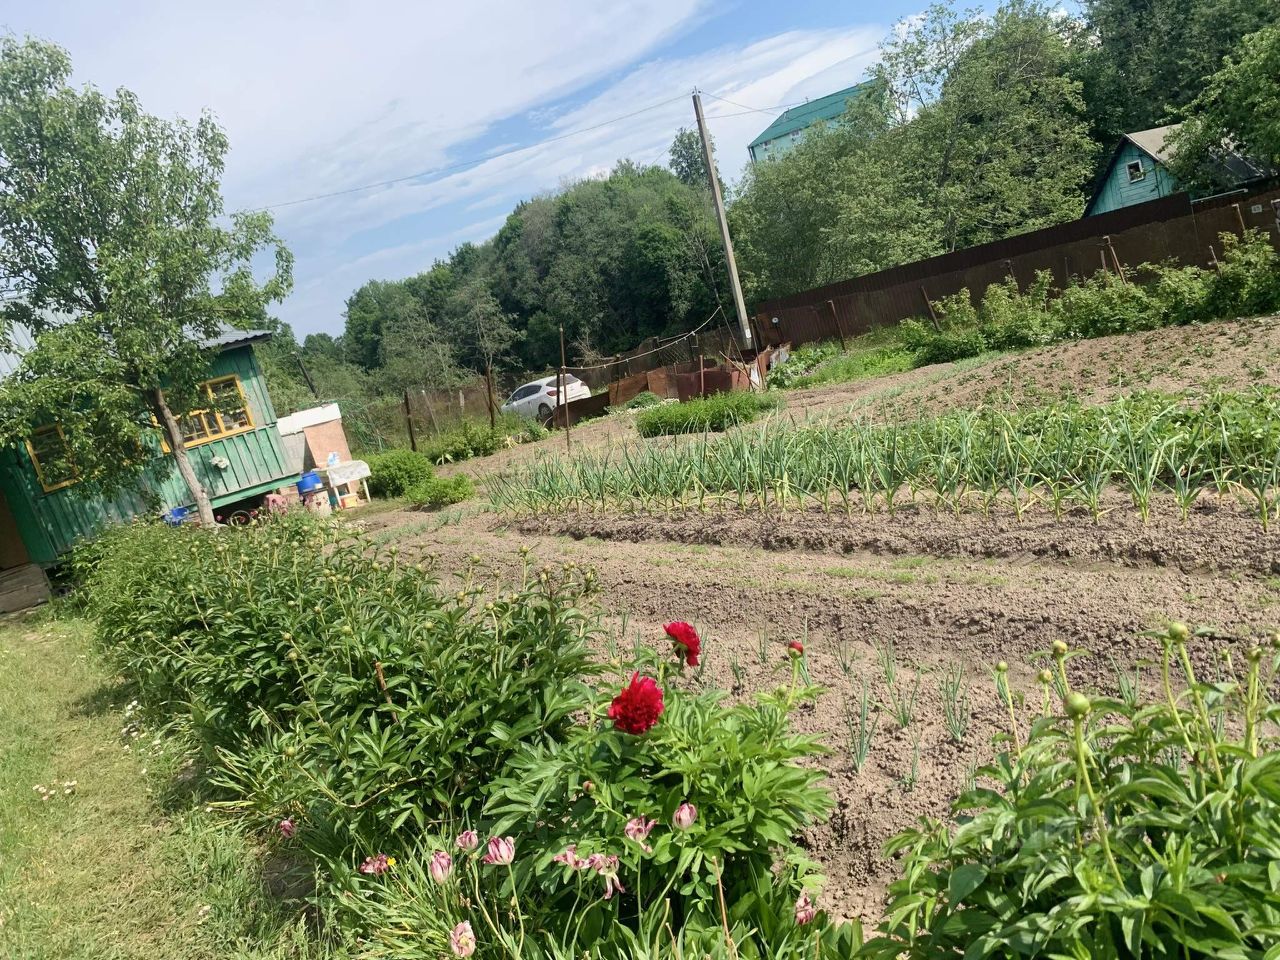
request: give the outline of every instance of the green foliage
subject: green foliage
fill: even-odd
[[[0,267],[9,293],[0,316],[0,344],[7,343],[15,324],[33,334],[34,344],[0,391],[0,440],[12,444],[43,424],[61,423],[81,483],[70,489],[87,493],[131,486],[156,454],[157,423],[167,424],[169,411],[193,410],[211,358],[201,344],[228,326],[249,327],[265,316],[265,305],[286,295],[291,285],[291,257],[272,234],[271,216],[261,212],[225,216],[219,182],[229,142],[210,114],[195,122],[165,121],[144,112],[135,96],[122,88],[112,98],[91,87],[73,88],[70,56],[52,44],[8,36],[0,40]],[[171,429],[167,438],[202,513],[212,523],[207,495],[185,462],[180,431]],[[252,263],[274,248],[274,272],[261,286],[255,279]]]
[[[820,365],[840,355],[839,342],[829,340],[804,344],[792,350],[786,361],[773,367],[768,373],[766,381],[767,386],[772,389],[788,389],[799,385],[800,381]]]
[[[1097,407],[1062,404],[1015,412],[986,409],[892,424],[862,422],[738,431],[714,440],[637,447],[540,462],[516,474],[491,477],[489,496],[498,509],[535,512],[648,504],[735,503],[739,507],[808,507],[894,511],[902,496],[932,493],[936,507],[989,511],[1003,499],[1020,516],[1037,502],[1059,515],[1073,503],[1100,517],[1103,491],[1113,483],[1125,491],[1145,521],[1157,490],[1171,493],[1184,520],[1200,496],[1208,491],[1239,496],[1253,507],[1265,532],[1276,512],[1280,483],[1280,393],[1257,389],[1247,394],[1222,393],[1183,400],[1157,394],[1142,394]]]
[[[952,5],[939,5],[899,25],[883,44],[866,93],[852,101],[842,122],[830,132],[807,131],[803,142],[782,158],[750,167],[731,209],[744,280],[751,296],[779,296],[1072,219],[1084,209],[1081,185],[1087,181],[1097,147],[1089,140],[1081,87],[1070,71],[1080,45],[1080,23],[1042,4],[1010,0],[990,15],[957,12]]]
[[[1043,270],[1024,291],[1012,279],[988,287],[980,305],[974,308],[967,290],[937,301],[941,330],[915,318],[901,323],[902,341],[913,352],[917,365],[954,361],[989,351],[1032,347],[1068,339],[1079,339],[1150,330],[1165,326],[1263,314],[1280,309],[1280,257],[1266,235],[1255,229],[1242,238],[1224,233],[1217,239],[1221,252],[1218,270],[1160,264],[1145,266],[1133,276],[1100,271],[1081,281],[1074,281],[1053,297],[1051,275]]]
[[[473,483],[467,476],[460,474],[449,478],[432,475],[408,487],[404,495],[406,500],[413,506],[420,509],[436,509],[461,502],[473,496],[475,491]]]
[[[423,455],[433,464],[445,464],[490,455],[507,446],[509,434],[506,430],[490,429],[487,424],[481,424],[471,421],[465,421],[458,426],[435,437],[424,439],[420,445]]]
[[[1174,172],[1184,182],[1202,185],[1210,189],[1234,184],[1226,183],[1216,162],[1227,147],[1272,170],[1280,169],[1280,23],[1274,23],[1244,38],[1233,54],[1208,81],[1207,86],[1188,107],[1188,117],[1176,134]]]
[[[368,458],[370,473],[368,484],[371,495],[392,498],[404,496],[408,490],[430,479],[432,475],[431,463],[423,454],[405,449],[393,449]]]
[[[776,398],[747,391],[728,391],[675,404],[664,404],[643,409],[636,415],[636,427],[641,437],[722,431],[733,426],[753,421],[759,413],[777,408],[778,402]]]
[[[1280,932],[1274,904],[1280,846],[1280,753],[1271,722],[1280,712],[1273,695],[1280,655],[1257,646],[1213,683],[1195,672],[1189,650],[1201,641],[1177,624],[1155,635],[1163,686],[1153,700],[1138,705],[1087,696],[1069,686],[1060,655],[1055,668],[1066,691],[1063,714],[1037,720],[1024,746],[1005,749],[979,774],[997,786],[969,789],[953,803],[954,827],[931,818],[892,839],[886,850],[902,858],[902,876],[891,885],[886,923],[859,955],[869,959],[1004,955],[1109,958],[1262,958],[1272,955]]]
[[[575,607],[592,584],[590,573],[528,579],[513,592],[501,593],[471,568],[456,591],[442,589],[427,566],[400,563],[393,549],[380,554],[340,524],[293,514],[215,537],[185,528],[138,526],[117,530],[88,583],[99,646],[114,668],[136,681],[143,704],[179,718],[205,748],[227,797],[254,811],[264,824],[289,815],[306,825],[299,834],[306,848],[341,873],[349,856],[408,850],[429,825],[477,816],[491,778],[524,743],[562,738],[586,700],[588,622]]]
[[[623,405],[623,408],[629,410],[636,410],[659,405],[663,403],[662,399],[651,392],[646,390],[638,394]]]
[[[118,528],[79,557],[99,646],[110,667],[134,681],[144,710],[188,732],[203,747],[217,798],[240,811],[244,825],[270,830],[291,858],[309,854],[318,864],[316,900],[344,932],[370,946],[368,957],[428,958],[448,950],[449,932],[463,919],[472,924],[482,958],[518,956],[632,958],[660,954],[673,939],[700,956],[766,956],[792,960],[848,958],[861,942],[858,925],[796,922],[797,893],[816,897],[821,882],[794,837],[830,808],[819,771],[805,761],[820,751],[813,738],[791,734],[788,716],[815,693],[794,661],[791,684],[750,705],[726,706],[717,695],[686,693],[651,652],[623,671],[643,670],[666,686],[666,710],[647,734],[624,734],[606,717],[616,683],[594,690],[588,643],[597,630],[596,615],[582,606],[595,577],[569,563],[562,572],[533,569],[525,558],[517,585],[489,579],[472,563],[447,590],[423,564],[410,565],[336,521],[298,512],[218,533],[145,524]],[[618,856],[616,868],[568,870],[552,860],[572,843],[580,853]],[[484,836],[515,837],[515,858],[509,869],[480,863]],[[454,854],[453,876],[441,884],[426,868],[438,850]],[[628,838],[626,824],[640,815],[659,821],[647,838]],[[454,844],[459,831],[480,830],[482,849],[470,854]],[[686,830],[672,820],[681,802],[696,804],[699,818]],[[388,856],[385,875],[355,869],[378,855]],[[605,873],[614,875],[620,889],[606,899]],[[278,837],[285,817],[293,836]]]

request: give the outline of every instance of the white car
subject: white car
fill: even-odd
[[[503,413],[513,413],[525,417],[544,420],[551,416],[552,411],[557,404],[567,403],[591,396],[590,388],[576,377],[565,373],[563,378],[564,398],[558,398],[558,375],[553,375],[526,384],[515,390],[501,408]]]

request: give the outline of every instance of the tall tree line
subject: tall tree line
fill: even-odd
[[[1207,159],[1226,142],[1277,158],[1275,30],[1280,8],[1273,0],[1084,0],[1077,17],[1035,0],[1007,0],[988,15],[941,3],[895,27],[882,45],[878,61],[838,124],[810,131],[793,152],[752,166],[729,191],[729,212],[748,301],[778,296],[1080,217],[1094,181],[1120,134],[1185,120],[1178,173],[1193,184],[1209,177]],[[543,370],[559,363],[559,329],[564,328],[571,365],[628,349],[647,336],[687,332],[729,298],[697,134],[681,129],[671,146],[669,169],[620,162],[609,175],[520,203],[491,241],[462,247],[418,276],[400,281],[369,281],[348,298],[343,336],[301,346],[329,374],[346,373],[386,387],[446,385],[493,362],[512,369]]]

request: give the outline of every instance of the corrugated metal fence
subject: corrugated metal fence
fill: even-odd
[[[757,307],[754,322],[761,345],[790,342],[794,344],[852,336],[911,317],[929,318],[936,300],[967,288],[976,301],[990,285],[1014,276],[1021,286],[1030,283],[1037,271],[1050,270],[1058,288],[1098,270],[1171,260],[1183,265],[1209,266],[1220,251],[1219,233],[1241,233],[1245,227],[1266,230],[1280,248],[1280,187],[1255,192],[1230,194],[1194,202],[1184,193],[920,261],[765,302]]]

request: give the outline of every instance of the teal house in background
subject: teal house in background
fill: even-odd
[[[780,115],[757,137],[747,146],[752,161],[757,162],[778,157],[790,152],[803,138],[807,130],[816,125],[834,126],[846,112],[850,100],[867,94],[878,86],[874,81],[867,81],[791,108]]]
[[[1116,147],[1107,166],[1097,181],[1092,195],[1085,208],[1085,216],[1105,213],[1179,193],[1183,189],[1168,168],[1175,154],[1169,141],[1179,128],[1178,123],[1124,135]],[[1246,187],[1255,182],[1269,178],[1271,172],[1238,153],[1228,150],[1215,162],[1222,192]]]
[[[0,610],[21,608],[13,594],[48,588],[42,569],[52,566],[77,540],[94,534],[108,524],[191,504],[190,492],[172,464],[167,445],[157,451],[156,466],[141,475],[137,489],[108,497],[78,489],[74,465],[63,454],[65,447],[61,426],[55,421],[36,430],[23,444],[0,451]],[[209,402],[205,408],[191,411],[180,418],[193,469],[210,495],[215,510],[258,497],[297,480],[297,469],[290,469],[263,374],[254,353],[254,345],[271,337],[267,331],[229,331],[204,345],[215,353],[203,391]]]

